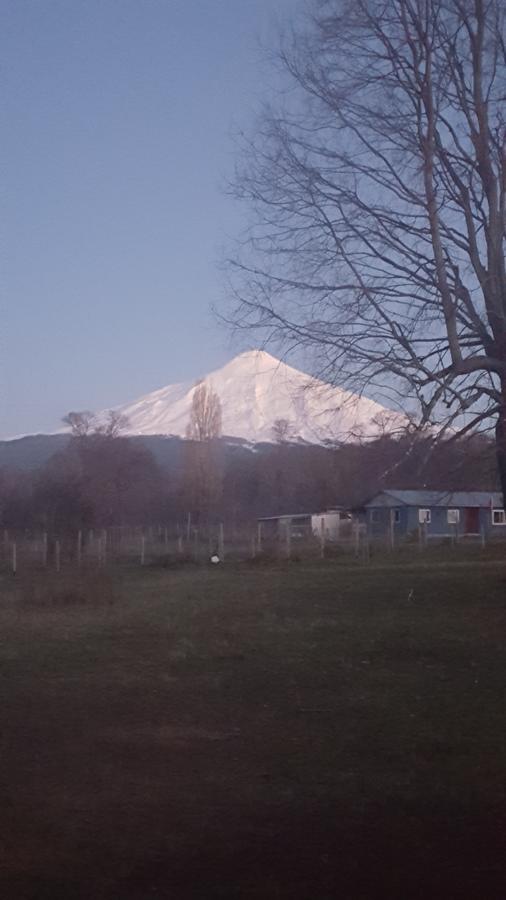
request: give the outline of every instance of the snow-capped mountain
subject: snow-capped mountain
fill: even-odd
[[[219,397],[222,405],[222,431],[224,436],[240,438],[252,443],[273,441],[276,420],[285,420],[288,424],[288,439],[313,443],[329,441],[346,441],[370,438],[385,430],[395,431],[407,424],[404,417],[371,400],[328,385],[282,362],[265,351],[255,350],[241,353],[220,369],[212,372],[202,379]],[[189,420],[196,381],[166,386],[116,409],[130,421],[127,433],[134,435],[167,435],[184,436]]]

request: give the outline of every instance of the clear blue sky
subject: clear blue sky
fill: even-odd
[[[295,0],[6,0],[2,5],[3,179],[0,437],[54,429],[68,409],[98,409],[130,400],[163,384],[194,377],[220,365],[240,349],[212,319],[209,304],[219,302],[224,289],[217,265],[221,245],[240,228],[239,212],[222,191],[223,181],[232,173],[234,161],[233,126],[251,124],[259,100],[268,94],[273,77],[259,49],[259,41],[275,43],[276,19],[286,20],[299,4]]]

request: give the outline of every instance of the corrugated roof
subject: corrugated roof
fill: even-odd
[[[476,507],[487,508],[491,506],[498,508],[503,508],[503,501],[502,494],[498,492],[472,491],[458,491],[454,492],[446,491],[411,490],[392,490],[388,489],[380,492],[371,500],[366,503],[365,507],[372,507],[378,505],[377,501],[381,496],[392,500],[391,505],[401,505],[421,507]]]

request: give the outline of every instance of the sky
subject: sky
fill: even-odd
[[[166,384],[195,378],[221,365],[244,348],[212,317],[211,306],[224,302],[225,284],[218,265],[223,247],[241,230],[243,215],[223,189],[233,172],[236,150],[232,132],[240,127],[251,127],[259,104],[276,85],[261,46],[275,46],[278,23],[288,21],[300,4],[296,0],[23,0],[4,0],[2,6],[1,75],[3,98],[1,268],[2,310],[0,380],[0,437],[55,430],[70,409],[97,410],[129,401]]]

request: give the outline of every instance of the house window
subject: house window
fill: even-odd
[[[378,509],[372,509],[370,514],[371,522],[376,523],[380,522],[380,510]]]
[[[431,509],[419,509],[419,524],[430,524],[431,520]]]
[[[400,510],[395,508],[393,516],[394,522],[395,524],[399,524],[400,522]]]
[[[447,523],[454,525],[458,524],[460,520],[460,509],[447,509]]]
[[[492,509],[492,525],[506,525],[506,513],[504,509]]]

